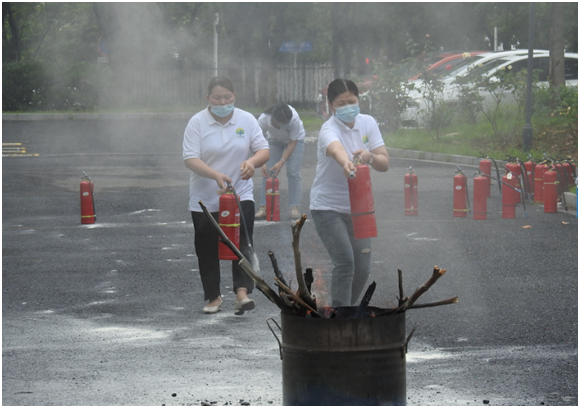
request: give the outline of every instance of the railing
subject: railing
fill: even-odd
[[[111,92],[108,96],[114,95],[119,103],[119,97],[125,104],[151,105],[168,104],[175,104],[198,105],[205,100],[206,89],[210,79],[215,75],[213,69],[179,69],[175,68],[161,69],[144,69],[134,69],[122,84],[113,86],[108,91],[102,88],[103,94]],[[333,68],[328,64],[302,64],[295,68],[291,66],[281,66],[277,68],[276,80],[277,86],[276,96],[278,100],[290,103],[295,102],[316,102],[317,97],[320,89],[325,87],[333,78]],[[219,74],[229,77],[233,82],[238,98],[249,103],[258,103],[259,91],[260,87],[266,79],[260,68],[249,69],[241,67],[237,68],[220,69]]]

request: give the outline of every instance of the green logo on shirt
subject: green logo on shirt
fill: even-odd
[[[237,128],[239,129],[236,129],[236,133],[238,138],[243,138],[244,136],[245,131],[241,128]]]
[[[364,135],[362,139],[363,143],[366,144],[369,142],[369,139],[367,135]]]

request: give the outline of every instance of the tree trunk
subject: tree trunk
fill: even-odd
[[[551,4],[551,16],[550,39],[550,62],[549,79],[550,87],[553,93],[560,86],[565,84],[565,70],[564,47],[564,25],[565,21],[564,14],[564,3],[555,2]]]
[[[8,41],[8,45],[4,51],[3,56],[3,62],[10,62],[19,61],[21,58],[21,48],[19,31],[13,16],[10,2],[2,2],[3,40]],[[10,39],[5,31],[6,23],[8,23],[8,27],[10,31]]]

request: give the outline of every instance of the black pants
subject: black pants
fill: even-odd
[[[209,302],[221,295],[220,288],[220,261],[218,255],[219,234],[203,212],[193,212],[192,210],[191,214],[193,222],[195,238],[194,239],[196,256],[197,254],[200,275],[204,291],[204,299]],[[252,254],[248,245],[244,228],[246,227],[249,235],[250,243],[253,247],[254,205],[254,201],[243,201],[240,203],[243,216],[241,217],[240,244],[240,250],[249,262],[252,260]],[[236,293],[238,288],[246,288],[249,295],[254,287],[254,282],[238,264],[238,260],[232,261],[232,272],[234,293]],[[218,211],[211,214],[217,222],[219,216]]]

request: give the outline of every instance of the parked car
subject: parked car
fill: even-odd
[[[444,87],[441,93],[441,98],[446,101],[451,101],[456,100],[459,96],[461,85],[475,83],[482,78],[486,78],[490,81],[501,81],[497,75],[500,71],[508,69],[511,73],[516,73],[527,68],[528,58],[527,52],[525,55],[514,55],[491,59],[486,63],[480,64],[455,76],[444,79]],[[414,103],[414,107],[409,108],[403,113],[402,118],[409,126],[416,126],[420,125],[420,112],[426,109],[427,105],[424,99],[424,94],[419,86],[417,90],[412,91],[409,95],[413,98]],[[533,69],[539,71],[538,84],[541,86],[548,86],[548,79],[550,59],[549,54],[543,51],[533,54]],[[578,53],[565,53],[565,77],[567,86],[577,86],[578,82]],[[480,92],[484,99],[484,103],[492,103],[492,96],[481,87]],[[510,101],[512,94],[504,96],[506,101]]]
[[[427,69],[429,71],[433,74],[442,77],[447,75],[447,73],[451,71],[453,67],[464,62],[468,60],[473,56],[480,54],[486,53],[486,51],[471,51],[457,54],[453,54],[442,59],[430,65]],[[422,73],[418,73],[408,80],[411,81],[416,80],[420,78],[421,74]]]
[[[528,55],[528,50],[521,49],[519,50],[515,50],[495,52],[488,52],[476,55],[473,55],[454,65],[453,68],[444,75],[443,79],[452,79],[457,76],[462,76],[478,65],[482,65],[486,64],[490,61],[500,58]],[[544,53],[549,54],[549,50],[533,50],[534,54]]]

